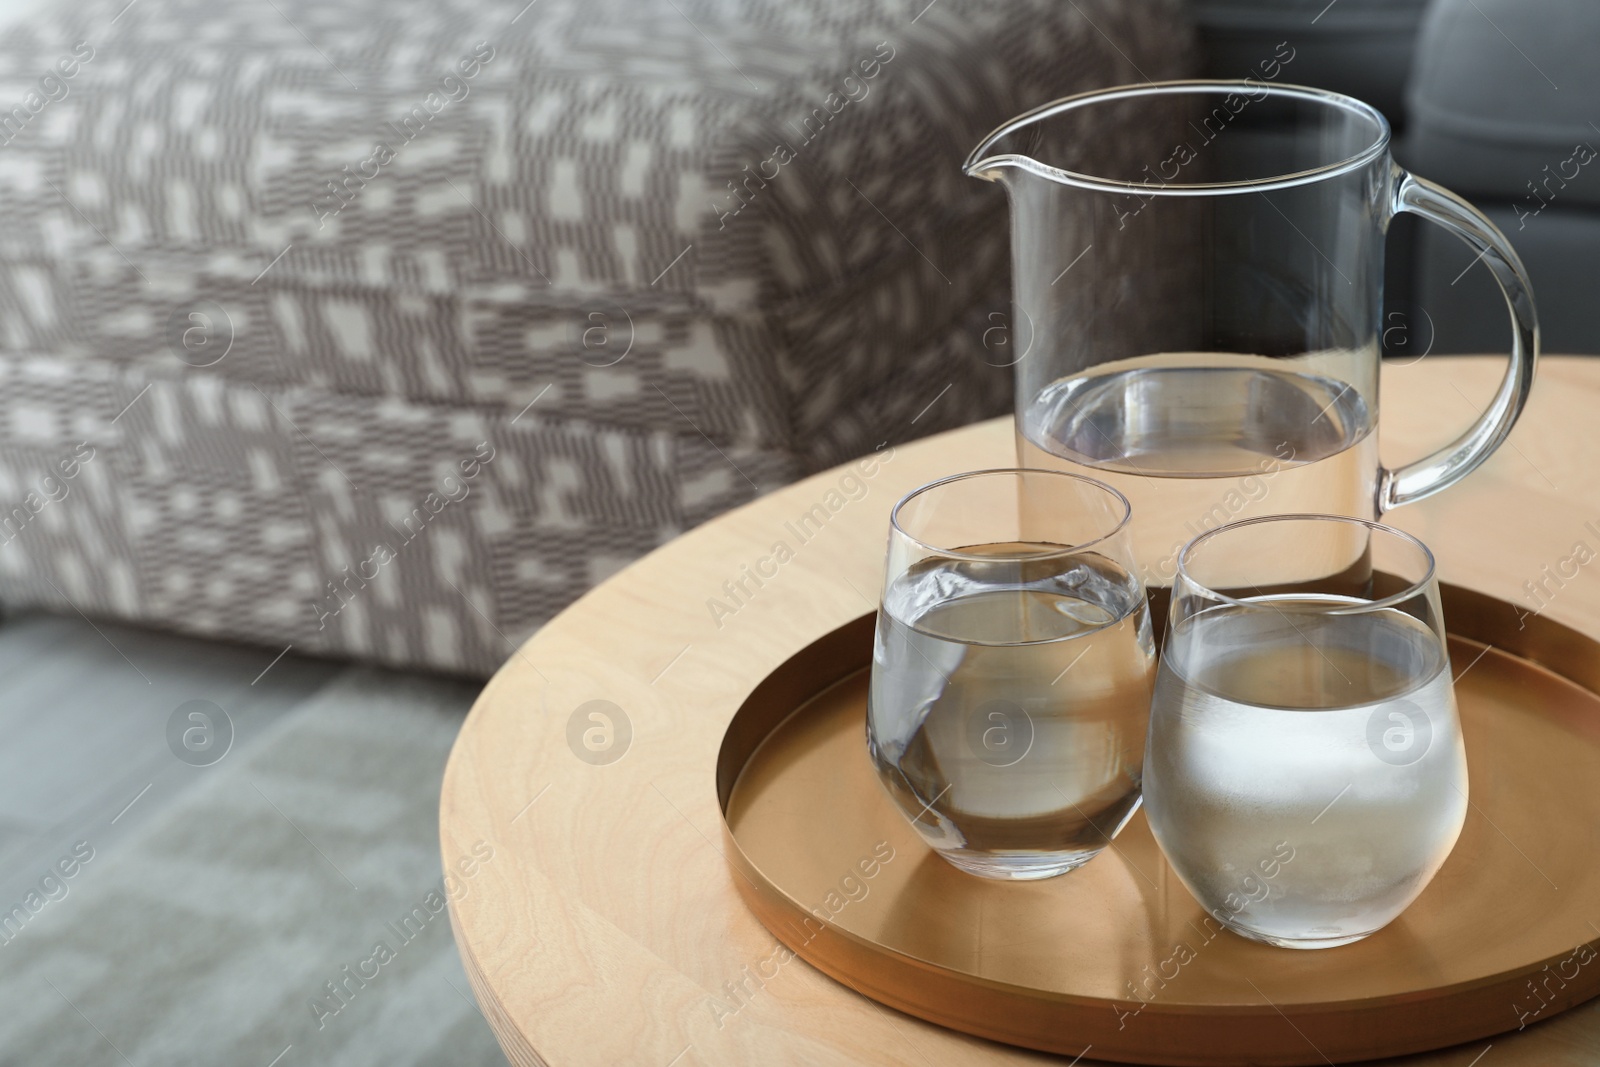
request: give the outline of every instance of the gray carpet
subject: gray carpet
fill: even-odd
[[[477,685],[285,657],[267,668],[273,653],[35,615],[0,626],[0,925],[0,1065],[71,1065],[469,1065],[505,1063],[462,974],[442,904],[436,805],[444,761]],[[181,761],[168,737],[173,710],[195,699],[223,709],[234,733],[227,755],[205,767],[221,745]]]

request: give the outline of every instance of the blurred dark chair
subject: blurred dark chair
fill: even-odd
[[[1532,274],[1546,352],[1600,353],[1600,321],[1587,312],[1600,266],[1600,180],[1594,160],[1600,142],[1600,69],[1587,53],[1600,38],[1600,5],[1572,0],[1214,0],[1191,0],[1210,78],[1242,77],[1285,41],[1295,52],[1279,79],[1344,92],[1380,107],[1396,129],[1396,158],[1415,172],[1474,200],[1510,238]],[[1502,299],[1486,268],[1474,264],[1472,252],[1456,238],[1402,215],[1391,230],[1383,332],[1388,355],[1414,356],[1427,352],[1499,352],[1510,339]]]
[[[1532,277],[1546,351],[1600,353],[1600,320],[1593,312],[1595,283],[1600,274],[1600,70],[1591,54],[1600,37],[1600,5],[1580,0],[1434,0],[1423,21],[1406,101],[1411,122],[1398,154],[1406,166],[1473,199],[1513,241]],[[1474,265],[1471,251],[1436,228],[1420,227],[1413,252],[1416,308],[1433,321],[1435,351],[1497,351],[1505,346],[1507,328],[1500,298],[1486,268]]]
[[[1191,11],[1197,23],[1203,51],[1205,78],[1240,78],[1254,70],[1261,59],[1272,56],[1281,41],[1287,43],[1295,52],[1278,80],[1329,89],[1367,101],[1382,110],[1396,128],[1404,127],[1404,92],[1425,0],[1272,0],[1191,0]]]

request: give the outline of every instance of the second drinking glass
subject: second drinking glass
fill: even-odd
[[[1171,866],[1211,917],[1244,937],[1292,948],[1328,948],[1361,939],[1395,919],[1424,889],[1452,850],[1467,811],[1467,770],[1432,555],[1419,540],[1393,528],[1347,517],[1301,515],[1249,520],[1221,527],[1189,542],[1181,554],[1151,720],[1145,786],[1148,821]]]
[[[1087,477],[1040,470],[992,470],[946,478],[910,493],[892,512],[885,585],[878,617],[867,717],[868,749],[890,794],[926,841],[951,864],[976,875],[1007,879],[1045,878],[1074,869],[1099,853],[1139,806],[1148,711],[1156,662],[1146,598],[1128,543],[1129,504],[1116,490]]]

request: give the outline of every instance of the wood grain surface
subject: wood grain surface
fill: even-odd
[[[782,489],[694,530],[613,576],[516,649],[476,702],[450,757],[441,798],[441,843],[446,870],[473,864],[472,890],[450,904],[456,938],[481,1005],[511,1061],[520,1065],[898,1064],[919,1065],[1069,1062],[961,1035],[884,1008],[778,952],[778,944],[741,902],[723,854],[715,776],[716,755],[727,723],[747,692],[795,651],[875,605],[889,508],[905,491],[946,473],[1015,463],[1009,420],[997,420],[889,449],[867,465],[847,465]],[[1600,552],[1600,361],[1548,357],[1524,417],[1505,447],[1462,485],[1385,518],[1423,538],[1437,552],[1441,579],[1529,606],[1593,636],[1600,636],[1600,581],[1573,558],[1579,542]],[[1411,459],[1459,434],[1491,395],[1504,367],[1498,359],[1432,357],[1383,371],[1381,454],[1392,465]],[[1600,1059],[1599,1000],[1493,1040],[1391,1062],[1421,1067],[1591,1064]],[[797,521],[819,503],[827,516],[795,535]],[[1524,584],[1542,581],[1547,592],[1532,600]],[[1600,827],[1588,827],[1583,839],[1600,845]]]

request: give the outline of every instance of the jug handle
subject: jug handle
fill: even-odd
[[[1540,344],[1538,324],[1529,280],[1525,267],[1507,239],[1484,214],[1458,195],[1396,167],[1396,179],[1391,207],[1394,212],[1410,212],[1438,224],[1464,240],[1491,270],[1503,293],[1514,329],[1508,369],[1488,409],[1453,443],[1427,457],[1392,470],[1381,470],[1377,503],[1381,512],[1419,500],[1450,486],[1478,467],[1506,440],[1525,406],[1533,381]]]

